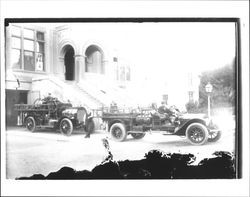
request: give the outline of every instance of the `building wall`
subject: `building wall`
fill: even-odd
[[[54,33],[55,37],[54,45],[56,53],[54,62],[55,68],[55,74],[59,75],[63,80],[64,76],[63,75],[65,71],[64,68],[64,63],[65,47],[69,45],[72,46],[75,52],[76,78],[78,81],[85,80],[92,80],[93,76],[95,79],[99,77],[101,78],[105,77],[106,80],[115,80],[113,69],[113,56],[110,52],[110,49],[106,45],[105,41],[106,39],[101,36],[101,33],[95,33],[95,35],[88,29],[81,28],[68,26],[60,26],[56,28]],[[86,52],[90,46],[95,46],[99,48],[102,53],[103,57],[102,61],[103,65],[103,71],[102,73],[101,68],[96,66],[92,71],[97,71],[95,72],[86,72]],[[59,62],[58,60],[59,57]]]
[[[6,66],[6,73],[5,84],[7,90],[28,91],[28,103],[30,103],[32,86],[32,79],[38,77],[43,77],[51,73],[51,58],[53,57],[53,53],[50,49],[52,44],[51,37],[51,32],[49,28],[28,24],[22,25],[24,24],[14,24],[23,29],[35,30],[37,32],[44,32],[44,47],[43,51],[44,55],[44,70],[26,70],[25,66],[24,53],[26,52],[25,39],[24,31],[22,31],[20,42],[20,50],[22,55],[19,62],[21,62],[21,67],[17,68],[12,68],[13,64],[12,63],[14,58],[12,51],[15,46],[13,36],[13,24],[9,25],[11,26],[6,27]],[[34,49],[36,50],[35,54],[35,58],[37,58],[38,53],[36,42],[27,39],[29,43],[33,43]],[[35,65],[36,59],[34,59],[34,63],[33,65],[35,69]]]
[[[19,89],[31,90],[31,84],[33,79],[42,78],[48,75],[52,75],[58,77],[63,80],[65,80],[65,67],[64,56],[66,52],[67,46],[71,46],[74,50],[75,76],[75,81],[79,82],[80,80],[95,82],[99,77],[102,82],[106,81],[113,83],[117,79],[115,70],[116,68],[116,63],[114,63],[114,55],[105,42],[106,38],[102,37],[99,32],[92,36],[91,30],[85,29],[78,30],[79,28],[67,26],[48,26],[47,24],[43,26],[39,26],[31,24],[13,24],[6,28],[6,72],[7,73],[6,80],[6,89],[16,89],[12,87],[16,80],[19,79],[20,85]],[[44,50],[45,60],[44,64],[45,68],[44,71],[28,71],[22,68],[20,69],[13,69],[11,63],[14,58],[11,52],[13,43],[12,35],[13,33],[12,27],[16,25],[23,28],[27,28],[43,32],[45,37]],[[86,71],[85,67],[86,55],[85,55],[87,48],[92,45],[98,46],[103,53],[103,72],[100,71],[101,68],[96,68],[98,72],[96,73]],[[23,45],[23,38],[22,45]]]
[[[113,85],[116,84],[115,67],[113,61],[114,57],[110,49],[104,44],[106,43],[99,41],[106,38],[98,38],[98,34],[91,38],[91,32],[84,31],[80,35],[78,29],[73,29],[68,26],[43,25],[31,24],[19,24],[10,24],[10,26],[6,27],[6,72],[5,79],[6,97],[18,97],[22,91],[26,91],[26,99],[28,104],[32,104],[37,98],[42,98],[50,93],[61,99],[67,99],[73,101],[75,105],[82,105],[81,101],[78,100],[84,95],[86,96],[82,102],[88,100],[91,107],[94,107],[95,103],[98,103],[94,97],[100,94],[89,95],[84,92],[78,96],[79,87],[77,90],[76,84],[90,85],[92,82],[92,87],[96,87],[96,93],[103,86]],[[88,47],[93,45],[96,46],[103,54],[102,64],[103,68],[96,67],[96,72],[86,72],[86,52]],[[65,54],[69,46],[73,47],[74,53],[73,60],[75,68],[74,71],[74,79],[72,82],[65,80]],[[38,60],[40,50],[39,45],[40,44],[38,32],[42,32],[43,38],[42,44],[43,46],[42,51],[44,56],[43,69],[37,70]],[[20,101],[15,99],[12,102],[8,102],[6,106],[7,111],[7,115],[11,115],[11,124],[16,121],[16,113],[12,107]],[[32,60],[33,64],[30,64],[29,70],[27,70],[27,53],[34,55],[28,60]],[[19,58],[14,56],[15,54],[11,51],[20,51],[21,55]],[[13,61],[17,58],[18,66],[14,67]],[[26,35],[27,33],[34,31],[30,35]],[[19,33],[15,33],[17,28]],[[27,51],[27,47],[30,51]],[[94,90],[91,91],[93,94]]]

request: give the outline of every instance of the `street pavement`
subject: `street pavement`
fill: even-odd
[[[40,174],[47,175],[51,172],[58,171],[61,167],[66,166],[74,168],[76,170],[92,170],[95,166],[100,164],[108,154],[103,145],[102,139],[107,137],[109,141],[111,151],[116,161],[129,159],[130,160],[142,159],[148,151],[156,149],[169,153],[193,153],[196,157],[196,162],[193,164],[197,164],[201,159],[211,157],[215,151],[222,151],[235,152],[235,130],[231,128],[224,128],[221,139],[219,141],[212,143],[207,143],[201,146],[195,146],[190,144],[186,138],[172,135],[163,135],[159,133],[147,133],[143,139],[137,140],[134,139],[129,135],[126,141],[122,142],[114,142],[106,131],[97,131],[92,134],[90,138],[84,138],[85,133],[80,131],[76,131],[69,137],[63,135],[58,131],[42,130],[32,133],[21,127],[11,127],[6,130],[6,179],[14,179],[23,176],[30,176],[34,174]]]

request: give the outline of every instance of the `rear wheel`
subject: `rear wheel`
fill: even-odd
[[[191,143],[194,145],[201,145],[205,143],[208,139],[208,132],[207,128],[203,125],[199,123],[194,123],[190,124],[186,130],[186,136],[190,142]]]
[[[147,134],[145,133],[131,133],[131,136],[135,139],[141,139]]]
[[[73,130],[73,125],[71,121],[72,120],[67,119],[69,118],[65,118],[61,120],[60,125],[60,132],[65,135],[70,136],[72,134]]]
[[[112,139],[116,141],[120,141],[120,142],[125,140],[127,136],[127,133],[125,127],[122,123],[116,123],[112,125],[110,129],[110,134]]]
[[[31,116],[27,118],[26,121],[26,127],[29,131],[34,132],[36,129],[36,123],[34,117],[31,117]]]
[[[218,141],[221,137],[221,131],[219,130],[215,131],[209,131],[208,140],[208,142],[214,142]]]

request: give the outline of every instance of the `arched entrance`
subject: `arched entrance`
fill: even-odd
[[[85,63],[85,71],[88,73],[94,73],[103,74],[105,73],[104,64],[104,57],[103,52],[100,47],[99,47],[95,45],[91,45],[86,49],[85,56],[86,56]]]
[[[75,80],[75,57],[74,59],[75,52],[72,46],[70,45],[66,45],[64,51],[65,52],[64,57],[65,73],[65,80],[69,80],[70,81]]]

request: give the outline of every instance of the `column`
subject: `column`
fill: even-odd
[[[85,72],[85,56],[81,55],[76,55],[74,56],[75,58],[75,78],[77,82],[81,82],[83,80]]]
[[[58,63],[57,67],[56,72],[59,77],[59,78],[64,79],[65,79],[65,68],[64,61],[64,57],[59,57],[58,62]]]

